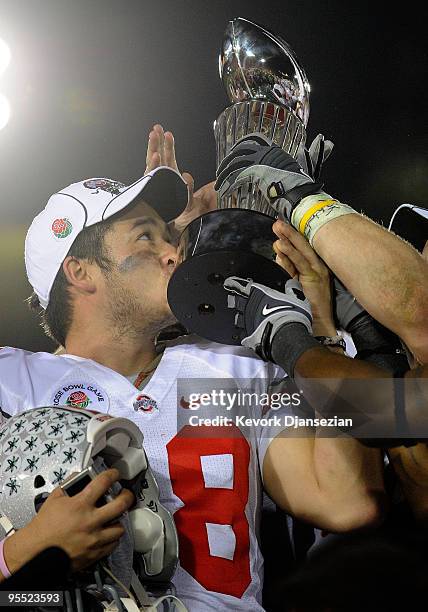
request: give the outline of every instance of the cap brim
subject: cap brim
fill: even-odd
[[[103,219],[107,219],[123,209],[132,203],[138,198],[144,199],[160,216],[167,223],[174,219],[181,214],[186,206],[188,194],[187,185],[178,172],[166,166],[160,166],[137,181],[113,199],[106,208],[103,214]]]
[[[422,252],[425,245],[428,239],[428,210],[424,208],[408,204],[403,204],[397,208],[392,217],[389,225],[389,229],[399,236],[407,241],[415,247],[418,251]]]

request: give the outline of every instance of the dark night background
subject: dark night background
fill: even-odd
[[[106,176],[130,183],[144,172],[146,141],[152,123],[158,122],[175,133],[179,168],[192,172],[199,186],[212,179],[215,171],[212,122],[228,103],[217,73],[217,54],[227,21],[237,15],[251,19],[283,36],[293,48],[306,71],[311,87],[311,113],[308,127],[309,141],[320,131],[335,142],[336,148],[323,174],[329,192],[386,224],[396,204],[407,202],[426,204],[428,176],[425,91],[427,52],[418,5],[409,1],[392,10],[392,3],[294,0],[248,2],[242,1],[51,0],[0,0],[0,35],[8,44],[13,55],[9,67],[0,78],[0,92],[8,97],[12,110],[11,122],[0,132],[0,183],[1,187],[0,282],[2,296],[0,342],[33,350],[53,350],[22,300],[31,292],[24,275],[23,242],[26,228],[51,194],[74,181],[93,176]]]

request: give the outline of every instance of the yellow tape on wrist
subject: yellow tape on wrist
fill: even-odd
[[[332,199],[324,200],[318,202],[313,206],[305,213],[300,221],[299,226],[299,232],[304,235],[306,226],[308,222],[314,214],[323,208],[337,201],[338,200]]]

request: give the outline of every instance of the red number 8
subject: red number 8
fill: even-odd
[[[245,510],[248,501],[250,448],[247,441],[237,427],[233,425],[229,427],[213,427],[203,426],[203,437],[194,437],[194,427],[186,426],[167,444],[170,476],[174,493],[186,505],[175,512],[174,517],[179,537],[181,566],[197,580],[205,589],[241,598],[251,581],[249,553],[250,549],[249,528]],[[204,481],[200,456],[230,454],[233,458],[233,489],[207,488]],[[231,526],[236,539],[236,544],[233,560],[211,555],[209,547],[206,523],[211,523]],[[190,430],[192,437],[185,436]]]

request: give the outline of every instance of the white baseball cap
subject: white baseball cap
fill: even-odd
[[[397,207],[392,216],[390,222],[388,229],[392,231],[412,244],[417,250],[422,251],[428,238],[428,208],[405,203]]]
[[[47,307],[52,286],[62,263],[79,233],[85,228],[107,219],[125,208],[139,197],[143,197],[146,202],[152,206],[165,222],[171,221],[183,211],[187,202],[187,185],[179,173],[168,167],[160,166],[128,186],[109,178],[94,178],[72,184],[51,196],[44,210],[35,217],[27,233],[25,244],[25,262],[28,279],[43,308]]]

